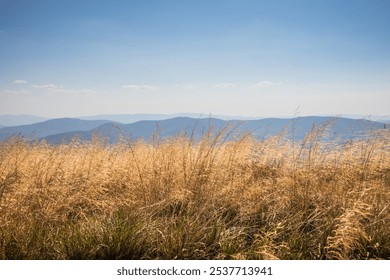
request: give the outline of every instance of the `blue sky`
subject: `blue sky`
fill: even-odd
[[[32,1],[0,0],[0,114],[34,114],[51,117],[76,116],[113,113],[169,113],[188,112],[251,116],[292,116],[297,110],[303,115],[337,114],[390,115],[390,1],[384,0],[301,0],[191,0],[68,1],[42,0]]]

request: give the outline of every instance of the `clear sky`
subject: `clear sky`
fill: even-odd
[[[186,112],[252,116],[291,116],[298,110],[301,115],[339,114],[390,115],[390,0],[150,0],[106,1],[0,0],[0,114],[32,114],[50,117],[77,116],[99,114],[170,113]]]

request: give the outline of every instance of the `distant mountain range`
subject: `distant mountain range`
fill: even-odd
[[[90,141],[94,135],[105,138],[112,144],[122,137],[129,139],[149,139],[154,135],[162,138],[174,136],[183,133],[196,139],[208,132],[216,133],[225,127],[229,133],[229,138],[242,135],[244,133],[250,133],[254,138],[263,139],[284,132],[287,137],[297,140],[303,139],[307,133],[316,128],[326,125],[328,125],[327,137],[332,138],[337,136],[343,139],[348,139],[351,137],[360,137],[368,131],[387,128],[390,126],[382,122],[377,122],[361,119],[336,118],[332,117],[299,117],[291,119],[285,119],[271,118],[255,120],[224,120],[217,118],[202,118],[176,117],[171,119],[159,120],[145,120],[126,124],[109,120],[85,120],[70,118],[53,119],[28,125],[14,126],[0,128],[0,140],[4,140],[12,136],[20,135],[28,140],[45,140],[49,143],[56,144],[69,142],[76,137],[82,141]]]
[[[75,117],[76,119],[87,120],[105,120],[115,122],[126,123],[126,124],[144,120],[162,120],[169,119],[177,117],[189,117],[193,118],[208,117],[208,115],[195,113],[177,113],[175,114],[108,114],[85,116]],[[42,122],[50,119],[50,118],[32,115],[0,115],[0,127],[11,126],[16,126],[23,125],[34,124],[38,122]],[[213,115],[213,117],[218,118],[225,120],[238,119],[257,119],[255,118],[245,117],[241,116]]]
[[[33,124],[35,123],[44,121],[50,119],[44,117],[32,115],[0,115],[0,127],[9,126],[15,126]]]
[[[101,115],[86,116],[78,117],[77,118],[85,120],[91,120],[102,119],[109,120],[114,122],[127,123],[125,124],[134,123],[140,121],[153,120],[151,121],[161,120],[165,120],[180,117],[186,117],[198,119],[199,118],[207,118],[210,116],[206,114],[190,113],[177,113],[175,114],[119,114],[115,115],[111,114]],[[224,120],[241,119],[239,120],[257,119],[253,117],[236,116],[220,115],[212,115],[212,117]]]
[[[139,121],[150,120],[156,121],[157,120],[165,120],[180,117],[186,117],[198,119],[201,118],[208,118],[210,114],[192,113],[178,113],[174,114],[110,114],[74,117],[83,120],[105,120],[113,122],[117,122],[127,124],[134,123]],[[0,127],[26,125],[49,120],[50,118],[32,115],[0,115]],[[348,115],[337,116],[331,115],[324,115],[318,117],[340,117],[352,119],[364,119],[381,122],[390,123],[390,116],[378,116]],[[213,118],[217,118],[223,120],[253,120],[266,119],[270,117],[248,117],[242,116],[220,115],[212,115]],[[277,118],[281,119],[292,119],[297,116],[285,116]]]
[[[87,131],[97,127],[103,124],[110,123],[106,120],[96,120],[90,121],[71,118],[62,118],[60,119],[54,119],[27,125],[11,126],[0,128],[0,140],[3,140],[9,137],[19,135],[29,140],[36,139],[44,138],[48,136],[53,135],[59,134],[71,131]]]

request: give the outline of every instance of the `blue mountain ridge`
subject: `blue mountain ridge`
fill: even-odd
[[[38,139],[53,135],[59,134],[72,131],[87,131],[109,122],[110,121],[104,120],[94,120],[89,121],[70,118],[61,118],[59,119],[53,119],[49,120],[28,125],[13,126],[9,126],[0,128],[0,141],[6,139],[10,137],[19,135],[29,140]]]
[[[384,123],[362,120],[328,117],[301,117],[290,119],[284,119],[272,118],[256,120],[230,120],[228,121],[215,118],[199,118],[177,117],[172,119],[153,121],[141,121],[129,124],[125,124],[109,122],[104,123],[89,130],[69,131],[62,133],[49,135],[39,138],[53,144],[66,143],[76,137],[81,141],[91,141],[94,135],[107,140],[110,143],[115,143],[121,138],[136,140],[141,139],[148,140],[154,137],[164,138],[171,137],[181,134],[197,139],[208,133],[215,134],[224,129],[229,135],[229,139],[249,133],[254,137],[258,139],[264,139],[281,133],[291,139],[298,140],[302,140],[309,131],[323,127],[325,133],[323,138],[328,139],[339,137],[343,139],[347,139],[355,137],[361,137],[368,132],[377,130],[387,128]]]
[[[202,118],[178,117],[162,120],[145,120],[127,124],[115,122],[108,120],[85,120],[70,118],[53,119],[28,125],[0,127],[0,141],[5,140],[13,136],[20,136],[29,141],[36,140],[44,140],[51,144],[67,143],[76,138],[82,141],[91,141],[94,135],[107,140],[111,144],[122,138],[135,140],[140,139],[148,140],[152,137],[164,138],[171,137],[181,134],[197,139],[208,133],[215,134],[224,129],[228,135],[229,140],[247,133],[258,139],[264,139],[281,133],[291,139],[300,140],[304,138],[307,133],[317,128],[326,127],[324,138],[340,137],[345,140],[354,137],[360,137],[370,131],[374,131],[390,127],[388,124],[362,119],[356,119],[310,116],[312,117],[299,117],[290,119],[272,118],[253,120],[224,120],[217,118]]]

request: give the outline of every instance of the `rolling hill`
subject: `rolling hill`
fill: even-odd
[[[161,120],[145,120],[127,124],[113,122],[110,120],[85,120],[70,118],[53,119],[28,125],[14,126],[9,126],[0,128],[0,141],[13,136],[19,135],[28,140],[45,140],[50,143],[56,144],[70,141],[76,137],[82,141],[90,141],[94,135],[107,139],[109,143],[113,143],[122,137],[129,139],[149,139],[154,135],[161,138],[171,137],[183,133],[190,137],[197,139],[209,131],[216,133],[225,127],[228,132],[230,131],[228,138],[232,138],[247,133],[251,133],[255,138],[264,139],[277,134],[282,133],[287,137],[291,139],[300,140],[304,138],[306,134],[312,130],[323,126],[327,127],[324,139],[338,137],[342,139],[348,139],[352,137],[360,137],[368,131],[389,128],[389,126],[382,122],[375,122],[370,120],[327,117],[313,117],[301,117],[289,119],[275,118],[270,118],[255,120],[224,120],[217,118],[201,118],[179,117]]]
[[[32,115],[0,115],[0,127],[12,126],[27,125],[45,121],[50,119],[44,117]]]
[[[241,135],[244,133],[250,133],[255,137],[259,139],[264,139],[282,132],[290,139],[301,140],[313,129],[323,126],[328,128],[325,138],[339,137],[342,139],[348,139],[352,137],[362,137],[367,131],[380,129],[384,129],[384,123],[370,121],[341,118],[325,117],[302,117],[291,119],[278,119],[274,118],[257,120],[250,120],[246,121],[236,120],[227,121],[215,118],[207,118],[199,119],[184,117],[171,118],[173,119],[154,121],[141,121],[129,124],[124,124],[106,123],[87,131],[70,131],[63,133],[50,135],[42,138],[50,143],[57,144],[63,142],[68,142],[73,138],[77,136],[81,141],[90,141],[94,135],[107,139],[109,143],[114,143],[121,137],[128,139],[150,139],[154,134],[162,138],[174,136],[184,132],[189,138],[191,136],[197,139],[210,130],[216,133],[224,127],[231,131],[230,138]]]
[[[145,121],[150,120],[155,121],[164,120],[181,117],[196,118],[194,119],[204,118],[208,118],[209,116],[208,114],[192,113],[177,113],[173,114],[109,114],[101,115],[85,116],[77,117],[78,119],[89,120],[103,119],[108,120],[115,122],[126,123],[126,124],[133,123],[140,121]],[[212,115],[212,117],[224,120],[241,119],[239,120],[260,119],[260,117],[257,118],[251,117],[233,116],[223,115]]]
[[[35,124],[16,126],[9,126],[0,128],[0,140],[4,140],[10,137],[18,135],[22,136],[28,140],[32,140],[46,137],[51,135],[65,133],[63,132],[78,131],[87,131],[97,127],[105,123],[109,123],[111,121],[103,120],[95,120],[91,121],[68,118],[63,118],[59,119],[54,119],[36,123]]]

